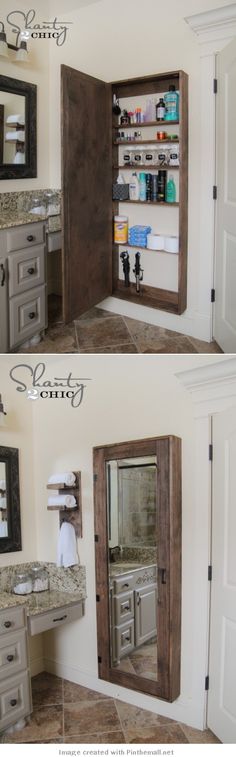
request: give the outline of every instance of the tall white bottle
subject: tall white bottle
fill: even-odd
[[[130,200],[134,201],[138,201],[140,192],[139,181],[136,173],[133,173],[129,185],[129,196]]]

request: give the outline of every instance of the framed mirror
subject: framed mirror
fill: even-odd
[[[94,448],[94,488],[97,616],[99,678],[173,702],[180,694],[180,654],[181,600],[181,440],[173,436],[167,436]]]
[[[19,456],[18,449],[0,446],[0,553],[19,551],[21,550],[21,531],[20,508],[19,473]]]
[[[37,150],[36,127],[36,113],[37,87],[33,84],[4,76],[0,76],[0,179],[33,178],[37,176]]]

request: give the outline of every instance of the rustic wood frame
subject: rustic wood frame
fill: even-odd
[[[113,683],[173,702],[180,694],[181,615],[181,439],[174,436],[164,436],[93,448],[94,468],[95,547],[96,571],[97,619],[99,677]],[[118,459],[145,456],[157,455],[157,538],[158,592],[157,611],[158,661],[159,681],[152,681],[130,673],[125,673],[110,666],[109,620],[108,531],[106,497],[106,461]]]
[[[0,90],[23,96],[25,97],[25,143],[26,147],[25,152],[25,164],[13,165],[15,164],[0,164],[0,180],[11,179],[36,178],[37,174],[37,86],[31,83],[16,79],[4,76],[0,76]]]
[[[70,494],[74,496],[76,500],[76,504],[74,508],[70,508],[68,509],[60,506],[59,504],[52,507],[47,505],[47,511],[52,511],[59,510],[59,524],[61,528],[62,522],[68,522],[74,527],[77,538],[81,538],[83,534],[82,529],[82,499],[81,476],[81,471],[73,471],[75,478],[75,486],[69,486],[63,483],[47,484],[47,490],[57,490],[59,494]]]
[[[19,472],[19,452],[17,448],[13,448],[0,446],[0,461],[6,464],[6,492],[8,505],[7,510],[8,536],[0,538],[0,553],[14,552],[22,550],[21,539],[21,529],[20,506]]]

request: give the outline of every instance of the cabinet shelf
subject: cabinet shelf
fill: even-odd
[[[122,124],[116,125],[113,128],[119,131],[123,131],[125,129],[137,129],[148,127],[158,127],[163,125],[168,126],[177,125],[179,124],[179,120],[175,120],[171,121],[163,120],[158,121],[153,121],[138,123],[133,123],[125,125]]]
[[[113,200],[113,202],[117,203],[121,203],[136,204],[154,206],[179,207],[179,203],[178,202],[174,202],[170,203],[163,201],[162,202],[156,201],[151,201],[147,200],[143,201],[139,200],[132,200],[129,199],[125,200]]]
[[[178,253],[172,253],[167,251],[163,249],[159,250],[155,250],[151,248],[147,247],[141,247],[138,245],[131,245],[128,243],[121,243],[123,244],[114,243],[117,248],[119,247],[123,247],[128,248],[132,250],[137,250],[141,252],[143,251],[144,252],[149,251],[155,253],[164,253],[168,255],[170,254],[174,256],[179,255],[179,251]]]
[[[126,147],[132,145],[137,145],[154,144],[159,146],[163,144],[170,143],[176,144],[179,143],[179,138],[175,139],[170,138],[164,139],[159,139],[155,138],[157,139],[136,140],[114,140],[113,144],[115,145],[113,146],[120,146]]]
[[[142,170],[146,170],[149,172],[155,170],[167,170],[165,171],[179,170],[181,166],[172,166],[166,165],[168,164],[157,166],[159,165],[152,165],[148,166],[147,164],[131,165],[126,164],[124,165],[115,165],[113,166],[113,170],[133,170],[137,171]]]

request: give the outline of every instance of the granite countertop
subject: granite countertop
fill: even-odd
[[[8,592],[4,592],[0,593],[0,609],[6,609],[18,605],[25,605],[27,609],[27,616],[31,616],[35,615],[62,607],[75,604],[80,601],[84,600],[86,597],[86,592],[82,589],[75,592],[64,592],[52,590],[34,593],[26,595],[19,595],[11,594]]]
[[[109,564],[109,573],[111,577],[125,573],[128,573],[148,567],[149,568],[155,568],[156,564],[149,560],[144,561],[119,561]]]
[[[14,212],[14,214],[10,211],[0,211],[0,230],[2,229],[9,228],[31,223],[40,222],[47,220],[46,215],[38,215],[30,213],[23,211]]]

